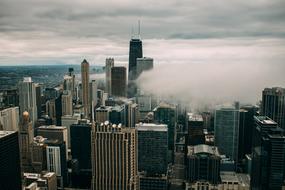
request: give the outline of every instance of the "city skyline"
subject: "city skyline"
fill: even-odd
[[[234,0],[196,1],[170,0],[146,1],[133,0],[87,1],[73,0],[68,1],[48,0],[1,0],[0,5],[0,101],[0,176],[0,190],[28,189],[137,190],[228,190],[232,189],[253,190],[280,190],[285,189],[285,56],[285,2],[280,1],[255,0],[249,2]]]

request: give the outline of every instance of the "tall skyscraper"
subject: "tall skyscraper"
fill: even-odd
[[[187,123],[188,133],[187,140],[188,145],[195,146],[193,145],[205,144],[205,138],[203,130],[204,130],[204,124],[202,115],[190,113],[188,113],[187,116],[188,120]]]
[[[74,101],[76,98],[76,94],[75,85],[76,87],[75,78],[74,69],[73,68],[69,68],[68,70],[68,74],[71,78],[72,76],[72,94]]]
[[[0,131],[0,189],[7,190],[18,190],[22,189],[21,184],[21,175],[20,158],[19,141],[18,136],[18,132],[14,131]]]
[[[37,117],[40,117],[42,113],[41,113],[42,111],[42,107],[41,109],[42,103],[42,88],[41,84],[37,83],[35,84],[36,98],[37,113]]]
[[[126,190],[135,190],[139,189],[138,176],[137,172],[138,168],[137,155],[137,132],[135,128],[128,128],[120,126],[113,125],[108,122],[103,123],[105,124],[96,124],[92,129],[92,152],[91,150],[92,158],[92,190],[113,190],[117,189]]]
[[[106,61],[105,67],[106,73],[106,77],[105,81],[106,85],[106,92],[109,94],[111,94],[111,68],[114,67],[114,59],[112,58],[107,58]]]
[[[112,67],[111,70],[111,93],[113,96],[126,97],[127,89],[127,83],[126,68],[124,67]]]
[[[272,88],[265,88],[262,93],[262,102],[261,109],[262,107],[261,114],[263,115],[273,119],[274,121],[278,123],[278,124],[281,128],[285,129],[285,89],[283,88],[276,87]]]
[[[129,51],[129,80],[135,80],[137,77],[137,58],[141,58],[143,57],[142,42],[140,39],[140,37],[135,37],[137,38],[132,38],[130,42]]]
[[[75,124],[71,125],[70,129],[71,133],[71,150],[72,162],[76,164],[76,169],[72,171],[72,183],[75,187],[87,189],[91,189],[92,170],[91,161],[91,134],[92,124],[90,123],[86,120],[79,120],[78,124]]]
[[[89,99],[91,106],[91,117],[90,117],[92,120],[92,122],[94,117],[95,117],[94,113],[94,109],[95,109],[98,103],[97,91],[98,87],[97,81],[93,80],[89,83],[90,95],[89,94],[90,101]]]
[[[224,154],[236,162],[238,158],[238,152],[239,122],[239,108],[235,108],[235,107],[230,106],[228,107],[222,107],[218,109],[215,110],[215,122],[214,126],[215,136],[215,144],[218,148],[221,154]]]
[[[62,114],[63,116],[68,115],[73,115],[73,108],[72,95],[71,91],[67,90],[64,90],[62,96],[61,100],[62,102]]]
[[[36,96],[36,92],[35,85],[33,82],[31,77],[24,77],[23,81],[21,83],[20,81],[18,86],[19,90],[19,103],[20,113],[22,113],[25,111],[27,111],[30,115],[31,120],[33,123],[34,126],[36,119],[37,121],[37,111]]]
[[[257,108],[254,106],[244,106],[238,111],[240,112],[239,131],[239,136],[238,155],[239,163],[242,163],[244,158],[246,158],[246,154],[251,154],[252,142],[252,134],[254,127],[254,117],[257,113],[256,114]]]
[[[84,59],[82,63],[81,64],[81,72],[82,90],[82,103],[84,107],[84,114],[85,118],[89,118],[90,110],[89,93],[89,63]]]
[[[147,176],[152,176],[165,175],[167,174],[168,158],[168,150],[167,141],[168,143],[167,125],[163,124],[140,123],[135,126],[138,132],[138,168],[140,172],[146,172]]]
[[[22,116],[21,121],[19,125],[19,129],[20,149],[21,156],[22,170],[24,172],[31,172],[32,166],[32,159],[31,157],[32,153],[32,149],[34,134],[34,130],[32,124],[32,123],[30,120],[29,113],[25,111]]]
[[[158,123],[165,124],[168,126],[168,143],[169,155],[170,161],[172,161],[173,163],[174,155],[174,144],[175,128],[175,124],[177,120],[176,111],[176,107],[167,103],[163,102],[162,102],[153,110],[154,114],[154,121]]]
[[[91,123],[85,122],[80,120],[78,124],[72,124],[70,128],[71,144],[71,151],[72,159],[78,159],[79,169],[86,170],[90,170],[91,173],[91,148],[88,147],[91,147]]]
[[[255,128],[253,131],[252,164],[251,173],[251,190],[281,190],[284,184],[285,176],[285,141],[284,130],[278,126],[276,122],[267,117],[263,116],[254,116],[255,124]]]
[[[7,109],[0,110],[0,130],[13,131],[17,131],[19,128],[19,107],[11,107],[9,108],[5,108]]]

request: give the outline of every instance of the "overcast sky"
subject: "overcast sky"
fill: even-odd
[[[246,103],[255,103],[259,100],[262,89],[266,87],[279,86],[285,87],[285,0],[279,0],[120,0],[0,0],[0,65],[47,64],[79,64],[85,58],[93,65],[104,65],[106,57],[115,57],[115,65],[127,65],[128,60],[129,42],[132,35],[132,28],[137,32],[137,21],[141,20],[141,34],[143,45],[144,56],[154,57],[155,67],[151,72],[145,73],[139,79],[140,86],[144,91],[170,97],[174,97],[197,104],[239,100]]]
[[[204,60],[212,56],[223,60],[225,56],[233,55],[238,58],[246,56],[240,54],[238,50],[247,54],[252,51],[258,54],[253,56],[257,58],[270,57],[279,59],[284,57],[285,17],[285,0],[270,1],[266,0],[229,0],[147,0],[110,0],[104,1],[96,0],[0,0],[0,65],[21,64],[50,64],[65,63],[79,64],[83,58],[87,58],[91,64],[103,64],[106,57],[114,57],[118,63],[127,63],[128,57],[128,45],[132,32],[132,27],[137,30],[137,21],[141,19],[141,34],[144,44],[144,55],[153,57],[158,62],[184,62]],[[247,48],[245,52],[243,46]],[[274,52],[270,50],[271,46]]]

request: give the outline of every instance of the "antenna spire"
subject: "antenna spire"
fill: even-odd
[[[138,20],[138,36],[140,36],[140,20]]]

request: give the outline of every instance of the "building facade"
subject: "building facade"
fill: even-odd
[[[112,67],[111,70],[111,95],[114,96],[122,97],[126,97],[127,89],[127,77],[126,68],[124,67]]]
[[[138,172],[137,149],[137,133],[136,129],[113,125],[108,122],[99,124],[99,123],[93,126],[92,131],[92,154],[92,190],[135,190],[139,189],[139,184],[137,170]]]
[[[214,125],[215,137],[215,146],[217,146],[221,154],[224,154],[236,162],[238,159],[238,149],[239,127],[239,110],[234,107],[221,107],[223,108],[216,109],[215,112],[215,121]]]
[[[278,124],[281,128],[285,129],[285,88],[275,87],[273,88],[265,88],[262,93],[262,96],[261,115],[267,116],[277,122]]]
[[[37,121],[37,111],[36,96],[36,92],[35,85],[33,82],[31,77],[24,77],[23,81],[19,82],[18,86],[19,90],[19,105],[20,113],[22,113],[25,111],[27,111],[30,115],[31,120],[33,123],[34,126],[36,119]]]
[[[84,114],[85,118],[89,118],[90,110],[89,93],[89,63],[84,59],[82,63],[81,64],[81,72],[82,90],[82,103],[84,107]]]
[[[21,185],[21,175],[20,156],[19,141],[18,136],[18,132],[14,131],[0,131],[0,184],[0,189],[14,190],[19,190],[22,188]]]

